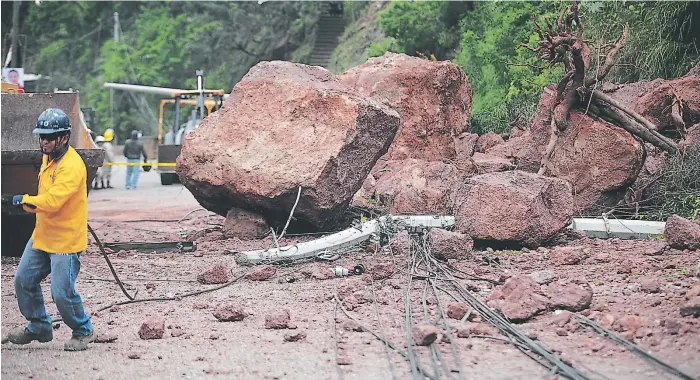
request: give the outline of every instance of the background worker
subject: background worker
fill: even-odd
[[[12,199],[12,205],[23,207],[26,212],[36,213],[36,223],[34,231],[25,248],[14,277],[15,291],[20,311],[29,322],[28,326],[11,331],[7,337],[10,342],[17,344],[27,344],[33,341],[48,342],[53,339],[52,321],[45,308],[40,282],[51,273],[51,295],[63,320],[72,330],[72,337],[64,346],[64,350],[73,351],[85,350],[90,342],[94,341],[96,335],[90,317],[85,313],[81,298],[74,286],[80,269],[80,253],[87,248],[87,172],[84,162],[75,149],[68,145],[72,127],[68,117],[61,109],[47,109],[39,116],[34,133],[39,135],[39,143],[43,156],[39,177],[38,195],[15,195]]]
[[[104,171],[107,167],[105,164],[107,160],[105,154],[105,158],[102,166],[98,167],[95,177],[93,181],[92,188],[95,190],[104,189],[106,188],[105,184]],[[95,142],[98,147],[103,149],[104,140],[104,136],[98,136],[95,138]]]
[[[148,160],[146,152],[142,142],[139,139],[139,135],[138,131],[134,130],[131,133],[131,138],[125,142],[124,151],[124,155],[127,159],[128,164],[126,174],[126,189],[136,189],[138,180],[140,173],[140,159],[143,154],[144,162]]]
[[[104,164],[102,168],[102,173],[103,177],[106,182],[106,188],[113,188],[111,184],[112,166],[106,163],[113,163],[115,160],[114,153],[114,149],[112,143],[114,136],[114,130],[110,128],[105,131],[103,136],[104,140],[102,147],[105,151],[105,155]]]

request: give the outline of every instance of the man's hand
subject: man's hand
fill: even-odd
[[[12,204],[16,206],[18,206],[22,204],[23,195],[14,195],[12,199]]]

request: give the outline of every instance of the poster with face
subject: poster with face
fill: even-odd
[[[2,68],[2,77],[5,82],[12,84],[18,84],[20,88],[24,88],[24,68]]]

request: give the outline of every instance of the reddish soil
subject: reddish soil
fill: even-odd
[[[357,321],[405,349],[406,323],[404,316],[408,262],[404,256],[355,249],[347,252],[336,262],[309,263],[278,267],[275,276],[265,281],[242,280],[222,289],[173,301],[140,303],[116,306],[92,315],[98,333],[111,343],[93,343],[87,352],[64,352],[62,343],[70,338],[70,330],[60,322],[51,343],[33,343],[26,346],[2,344],[2,376],[14,379],[126,379],[199,378],[286,379],[371,379],[410,378],[408,362],[392,350],[389,363],[386,346],[335,309],[334,296],[338,293]],[[554,271],[555,280],[581,278],[594,289],[590,307],[580,313],[609,326],[638,343],[643,348],[700,379],[700,319],[680,316],[679,310],[686,301],[686,293],[700,280],[692,277],[700,252],[663,248],[665,242],[585,239],[568,242],[584,255],[576,260],[561,260],[552,248],[518,251],[475,251],[463,261],[450,261],[463,271],[483,278],[500,279],[547,269]],[[178,220],[199,205],[181,185],[159,186],[156,173],[144,173],[137,191],[117,189],[90,193],[90,224],[105,242],[165,241],[179,239],[180,233],[197,235],[197,251],[188,253],[123,251],[109,256],[130,291],[138,289],[138,298],[170,296],[217,286],[198,284],[196,275],[220,263],[231,269],[233,279],[250,268],[238,267],[227,250],[239,251],[268,247],[270,238],[257,241],[221,240],[223,219],[200,210],[181,222],[126,222],[137,219]],[[518,327],[594,379],[657,379],[674,377],[621,347],[548,310]],[[472,336],[497,332],[475,318],[467,325],[449,318],[464,378],[493,379],[546,378],[548,371],[508,343]],[[83,256],[77,287],[89,313],[125,299],[94,244]],[[2,258],[2,334],[26,323],[18,309],[12,281],[18,259]],[[350,268],[361,262],[370,270],[375,263],[395,262],[395,273],[383,281],[363,276],[324,279],[320,273],[340,264]],[[414,324],[434,321],[438,312],[435,300],[430,298],[425,313],[421,301],[425,283],[414,279],[411,293]],[[143,340],[138,336],[141,325],[150,317],[164,317],[166,329],[162,339]],[[291,317],[286,329],[265,329],[266,317],[287,309]],[[247,316],[239,321],[219,322],[214,314],[220,307],[231,305]],[[434,344],[451,369],[457,369],[448,340],[440,335]],[[495,288],[488,281],[463,281],[465,285],[484,300]],[[434,372],[428,347],[416,347],[422,365]],[[49,294],[49,278],[42,285],[49,314],[58,316]],[[441,293],[439,302],[445,307],[453,300]],[[291,235],[279,244],[303,240]]]

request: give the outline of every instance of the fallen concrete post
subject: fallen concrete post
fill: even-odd
[[[388,229],[393,232],[404,230],[411,232],[425,232],[432,228],[446,228],[455,225],[455,218],[451,216],[423,215],[400,215],[398,216],[385,216],[364,223],[360,226],[347,229],[312,241],[276,248],[243,252],[233,252],[236,263],[240,265],[247,265],[304,259],[315,257],[341,249],[359,244],[369,239],[373,236],[378,236],[382,229]]]
[[[567,228],[585,232],[587,236],[597,238],[618,238],[625,239],[648,238],[655,238],[664,234],[665,222],[634,220],[626,220],[602,218],[601,219],[583,218],[574,218],[572,223]]]

